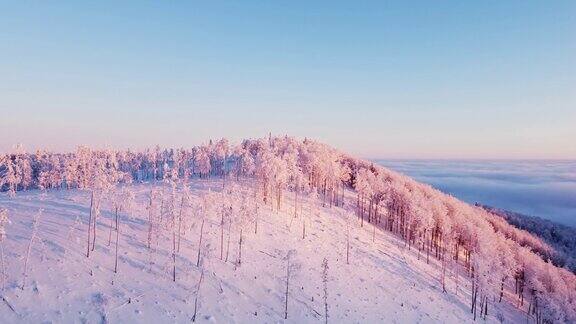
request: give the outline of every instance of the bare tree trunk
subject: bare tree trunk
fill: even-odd
[[[447,292],[445,282],[446,264],[444,257],[442,257],[442,280],[441,278],[443,292],[445,293]]]
[[[24,290],[25,286],[26,286],[27,272],[30,254],[33,242],[35,237],[34,232],[31,237],[28,245],[27,250],[23,272],[23,281],[21,289]]]
[[[279,185],[277,188],[277,212],[279,212],[281,208],[281,201],[282,189]]]
[[[325,207],[326,205],[326,179],[324,179],[323,188],[323,202],[322,206]]]
[[[344,186],[345,185],[341,184],[341,195],[340,206],[343,207],[344,205]]]
[[[203,280],[204,273],[204,269],[202,269],[200,277],[198,282],[195,299],[194,304],[194,313],[192,318],[192,322],[195,322],[197,314],[198,304],[199,295],[200,291],[201,284]]]
[[[454,267],[456,274],[456,295],[458,295],[459,287],[459,271],[458,264],[456,264],[455,269]]]
[[[239,245],[239,252],[238,261],[238,265],[241,265],[242,249],[243,234],[243,230],[244,229],[240,228]]]
[[[115,259],[115,263],[114,272],[117,273],[118,271],[118,256],[119,230],[119,217],[117,212],[116,215],[116,240]]]
[[[86,257],[89,257],[90,253],[90,247],[91,235],[92,217],[93,209],[94,195],[94,191],[92,191],[91,194],[90,213],[89,211],[88,231],[87,250]]]
[[[499,298],[499,302],[501,302],[503,297],[504,286],[505,278],[502,278],[501,285],[500,293]]]
[[[150,195],[149,210],[148,218],[149,222],[148,237],[148,249],[151,249],[152,236],[153,230],[153,209],[152,211],[153,205],[153,196],[151,191]]]
[[[1,274],[2,278],[1,279],[1,286],[3,292],[5,288],[6,273],[5,268],[4,247],[3,241],[0,241],[0,248],[1,268],[2,273]]]
[[[363,227],[364,219],[364,215],[363,204],[363,202],[360,210],[361,220],[361,227]]]
[[[200,263],[201,250],[202,244],[203,234],[203,230],[205,219],[203,218],[202,220],[200,232],[200,235],[198,248],[197,263],[197,267],[199,267]]]
[[[474,301],[475,285],[475,281],[472,281],[471,284],[471,313],[473,313],[474,309]]]
[[[220,247],[220,259],[223,260],[223,254],[224,232],[224,211],[222,211],[220,227],[221,228]]]
[[[173,272],[173,282],[177,281],[176,280],[176,239],[175,227],[173,224],[173,239],[172,254]]]
[[[110,246],[111,242],[112,230],[114,226],[114,218],[112,218],[110,219],[109,232],[109,238],[107,246]],[[118,207],[115,207],[115,217],[119,216],[118,215]]]
[[[230,220],[228,224],[227,241],[227,246],[226,251],[225,262],[229,261],[228,260],[230,247],[231,233],[231,223]]]
[[[298,194],[298,190],[296,186],[295,191],[294,208],[294,218],[298,217],[297,216],[297,210]]]
[[[328,309],[328,269],[329,269],[328,265],[328,261],[325,257],[322,264],[323,268],[322,278],[323,284],[323,290],[324,294],[323,296],[325,315],[325,323],[328,323],[328,316],[329,318]]]
[[[424,239],[427,243],[428,242],[426,249],[426,261],[428,265],[429,263],[429,259],[430,249],[431,241],[427,241],[426,236],[426,229],[424,232]]]
[[[225,187],[226,181],[226,169],[225,171],[226,165],[226,155],[222,164],[222,178],[223,180],[222,185],[222,189],[226,188]]]
[[[179,215],[178,233],[177,240],[177,252],[180,252],[181,232],[182,222],[182,217],[184,205],[184,197],[182,197],[181,205]]]
[[[347,237],[346,246],[347,244],[346,249],[346,263],[349,264],[350,244],[349,234],[349,230],[347,230]]]
[[[287,319],[288,317],[288,301],[289,289],[290,269],[290,257],[291,255],[290,250],[287,254],[286,276],[286,280],[285,299],[285,317],[283,318]]]
[[[93,223],[92,228],[93,228],[92,245],[91,250],[94,251],[95,249],[96,232],[97,222],[98,213],[100,206],[100,197],[98,196],[96,196],[95,207],[95,212],[92,218],[93,219]]]

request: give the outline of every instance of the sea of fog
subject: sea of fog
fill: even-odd
[[[576,227],[576,161],[543,161],[527,160],[518,161],[454,160],[375,160],[379,164],[412,177],[419,181],[427,183],[438,189],[470,203],[476,202],[520,213],[548,219],[564,224]]]

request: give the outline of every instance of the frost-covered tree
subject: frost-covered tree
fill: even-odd
[[[119,244],[119,240],[121,229],[121,221],[120,217],[123,212],[127,217],[131,217],[131,212],[134,207],[135,201],[135,196],[133,192],[126,186],[124,186],[113,193],[113,205],[115,213],[114,215],[115,245],[115,253],[114,272],[118,274],[118,260]]]
[[[189,210],[191,206],[192,198],[192,194],[189,187],[185,183],[182,189],[180,207],[179,209],[177,231],[177,252],[180,252],[181,238],[185,233],[190,226]]]
[[[254,173],[255,169],[255,164],[254,159],[250,151],[246,149],[242,146],[237,146],[234,152],[236,158],[235,165],[235,171],[237,180],[239,180],[241,176],[250,176]]]
[[[17,167],[13,160],[12,155],[6,154],[0,160],[0,189],[7,185],[9,195],[13,197],[15,194],[18,186],[20,182],[20,179],[17,172]]]
[[[236,206],[236,210],[233,216],[233,221],[238,231],[238,250],[237,265],[240,266],[242,262],[242,252],[244,237],[244,228],[249,222],[254,211],[253,204],[254,203],[250,196],[250,193],[246,190],[239,186],[232,186],[232,191],[236,193],[234,198]]]
[[[26,154],[26,152],[21,144],[18,144],[15,149],[15,157],[14,162],[17,179],[18,177],[19,186],[24,190],[25,190],[31,187],[33,181],[32,174],[32,168],[30,160]]]
[[[226,168],[226,164],[230,149],[228,139],[223,138],[218,140],[215,144],[211,146],[211,160],[213,161],[214,171],[225,179],[226,174],[227,172]]]
[[[90,255],[90,251],[95,249],[97,220],[100,210],[100,202],[103,195],[113,188],[116,183],[126,175],[118,172],[115,157],[111,151],[93,151],[86,147],[78,147],[75,157],[73,174],[78,188],[82,190],[86,190],[90,192],[90,210],[88,222],[87,257]]]
[[[200,147],[197,151],[196,153],[194,162],[195,168],[199,174],[200,178],[205,177],[209,175],[211,171],[211,165],[209,153],[207,147]]]

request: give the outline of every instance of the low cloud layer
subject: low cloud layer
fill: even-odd
[[[441,190],[451,194],[470,203],[477,202],[522,213],[541,217],[572,226],[576,226],[576,161],[503,161],[435,160],[377,160],[378,163],[394,170],[408,175],[420,181],[428,183]]]

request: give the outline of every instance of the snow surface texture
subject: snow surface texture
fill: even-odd
[[[119,240],[119,272],[114,274],[114,244],[108,245],[109,226],[114,215],[111,203],[105,199],[102,204],[97,231],[96,248],[90,258],[86,257],[87,226],[90,200],[89,192],[76,190],[40,192],[36,190],[18,193],[14,199],[0,193],[0,205],[8,209],[11,221],[7,228],[7,237],[3,243],[7,278],[0,307],[0,323],[190,323],[193,316],[195,299],[202,270],[205,274],[199,290],[196,322],[240,323],[317,322],[360,323],[473,322],[470,312],[470,283],[462,270],[457,295],[454,271],[450,268],[447,283],[448,293],[443,293],[439,277],[441,266],[433,257],[428,265],[424,258],[418,259],[417,250],[408,248],[403,241],[366,223],[362,228],[354,214],[339,207],[323,207],[320,200],[305,200],[294,219],[294,198],[286,198],[279,213],[269,205],[260,205],[258,232],[254,234],[254,223],[247,224],[243,231],[242,263],[238,264],[238,227],[231,226],[228,260],[220,260],[221,229],[218,214],[206,215],[201,267],[196,267],[201,217],[190,212],[190,227],[185,232],[176,261],[177,266],[176,283],[172,279],[172,233],[163,228],[151,252],[147,247],[148,226],[146,209],[151,188],[170,190],[165,184],[131,184],[137,203],[130,215],[120,214],[121,230]],[[507,302],[490,302],[488,322],[525,322],[525,317]],[[197,202],[210,191],[221,191],[222,180],[193,180],[190,185],[193,199]],[[42,210],[35,239],[32,243],[26,284],[22,290],[24,264],[32,231],[32,223],[40,208]],[[291,250],[287,320],[285,317],[287,255]],[[325,317],[323,266],[324,258],[328,262],[326,290],[329,318]],[[346,264],[347,228],[350,234],[350,259]],[[353,205],[354,195],[347,191],[347,206]],[[303,222],[306,226],[306,237],[302,238]],[[224,243],[228,241],[226,229]]]

